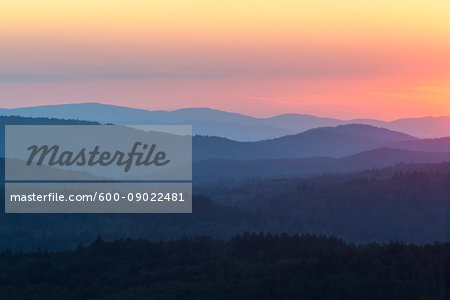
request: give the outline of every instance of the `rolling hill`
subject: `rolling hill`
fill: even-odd
[[[450,137],[444,137],[446,138],[426,139],[421,139],[408,141],[398,142],[391,144],[390,147],[398,149],[403,149],[415,151],[439,152],[450,152]]]
[[[306,177],[327,174],[333,174],[355,172],[372,169],[376,169],[401,164],[409,164],[438,163],[450,161],[450,152],[423,152],[384,148],[380,148],[340,158],[320,157],[314,157],[298,159],[280,159],[248,160],[244,161],[227,159],[208,159],[201,161],[195,162],[193,166],[193,174],[194,182],[201,182],[215,180],[253,178],[294,177]]]
[[[292,158],[303,158],[317,156],[342,157],[377,148],[383,147],[392,143],[410,141],[416,140],[416,138],[405,134],[367,125],[361,125],[353,124],[351,125],[343,125],[335,127],[328,127],[312,129],[295,135],[291,135],[269,140],[254,142],[238,142],[223,138],[199,136],[195,136],[193,140],[193,160],[197,161],[210,158],[232,159],[243,160],[255,159]]]

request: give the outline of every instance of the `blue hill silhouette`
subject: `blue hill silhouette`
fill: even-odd
[[[14,115],[28,117],[39,117],[87,120],[103,123],[128,124],[188,124],[193,125],[194,134],[224,137],[241,141],[255,141],[279,137],[300,132],[319,127],[333,127],[338,125],[355,124],[363,124],[386,128],[422,138],[430,138],[450,136],[450,117],[433,117],[401,119],[389,122],[370,119],[341,120],[334,118],[326,118],[303,114],[284,114],[267,118],[257,118],[241,114],[227,112],[209,108],[186,108],[170,111],[157,110],[153,111],[96,103],[79,103],[77,104],[51,105],[10,109],[0,109],[0,115],[10,116]]]

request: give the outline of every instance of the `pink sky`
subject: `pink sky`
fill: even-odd
[[[312,3],[285,0],[277,1],[229,1],[175,0],[171,5],[152,1],[74,1],[32,0],[25,6],[15,1],[6,0],[0,16],[0,107],[6,108],[80,102],[99,102],[154,110],[190,107],[208,107],[258,116],[269,116],[282,113],[303,113],[342,118],[375,118],[387,120],[406,117],[450,115],[450,27],[448,2],[439,0],[424,1],[414,0],[405,4],[384,0],[376,1],[342,1],[322,0]]]

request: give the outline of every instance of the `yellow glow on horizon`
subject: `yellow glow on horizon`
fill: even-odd
[[[3,0],[0,22],[4,25],[20,30],[35,30],[45,29],[57,31],[66,29],[87,28],[95,31],[97,29],[122,30],[133,29],[150,30],[156,27],[170,31],[175,29],[208,31],[261,30],[272,29],[281,33],[280,28],[289,31],[298,29],[311,30],[336,26],[338,30],[344,29],[358,31],[368,29],[381,29],[402,30],[415,32],[423,30],[445,33],[450,32],[450,22],[449,18],[450,2],[442,0],[425,1],[421,0],[401,1],[380,0],[376,1],[352,0],[336,1],[332,0],[298,1],[285,0],[277,1],[261,1],[251,0],[229,1],[189,0],[154,1],[131,0],[127,1],[84,0],[78,1],[31,0]]]

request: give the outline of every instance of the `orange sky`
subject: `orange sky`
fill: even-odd
[[[319,0],[314,1],[260,0],[223,1],[173,0],[168,1],[120,0],[101,1],[3,0],[0,14],[0,107],[9,107],[94,101],[150,109],[174,109],[183,107],[204,106],[261,116],[292,112],[344,118],[369,117],[388,120],[403,117],[431,115],[450,115],[450,0],[409,1]]]

